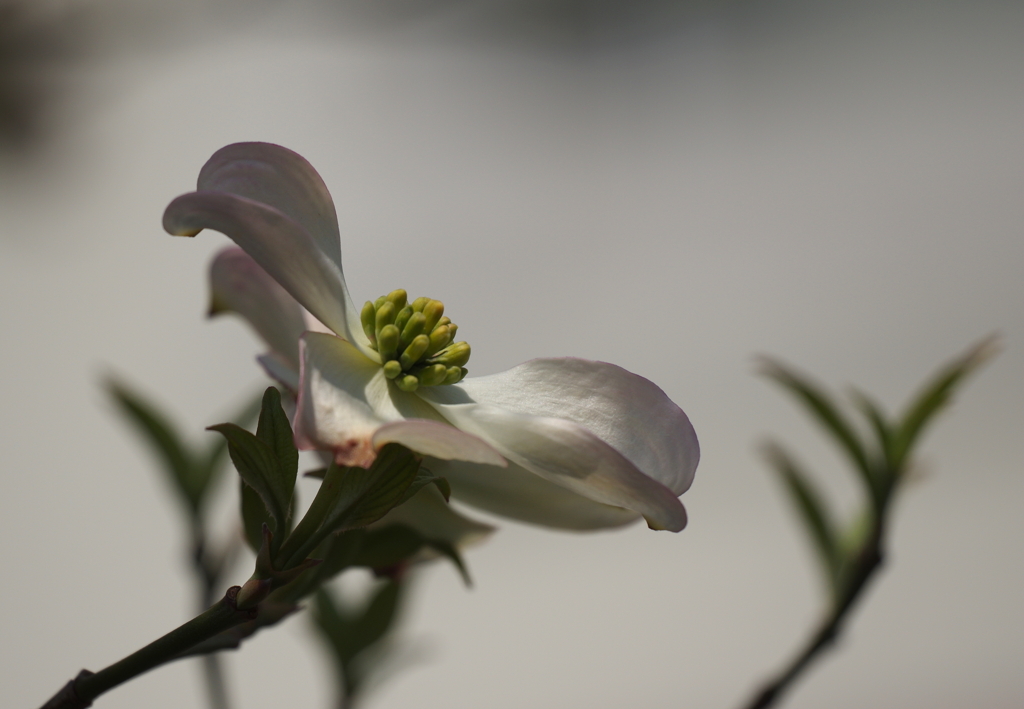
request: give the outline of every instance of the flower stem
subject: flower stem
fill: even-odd
[[[748,704],[743,705],[745,709],[767,709],[775,704],[796,680],[823,651],[831,647],[840,635],[847,617],[870,579],[881,566],[883,561],[882,545],[885,505],[877,518],[868,540],[863,546],[843,592],[834,602],[830,612],[811,636],[804,647],[783,671],[761,689]]]
[[[105,692],[150,670],[177,658],[199,643],[256,617],[256,610],[238,610],[235,600],[240,587],[232,586],[223,598],[201,614],[155,641],[119,661],[96,673],[83,670],[44,705],[41,709],[82,709],[91,706],[93,700]]]

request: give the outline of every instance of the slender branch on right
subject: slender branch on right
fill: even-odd
[[[830,595],[829,610],[802,650],[743,707],[747,709],[771,708],[822,653],[835,644],[850,613],[869,582],[883,564],[887,520],[896,493],[912,468],[912,453],[924,429],[951,398],[960,382],[998,351],[996,339],[990,336],[939,371],[922,389],[899,418],[891,419],[868,396],[855,391],[852,398],[864,421],[861,427],[854,426],[842,408],[835,403],[832,397],[810,379],[777,362],[765,359],[761,371],[794,396],[848,459],[864,491],[864,509],[855,524],[838,525],[811,478],[793,456],[776,443],[766,446],[766,457],[781,479],[815,549]]]

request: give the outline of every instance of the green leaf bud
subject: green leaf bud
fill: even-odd
[[[387,299],[386,296],[379,296],[374,302],[374,306],[375,310],[379,309]]]
[[[415,338],[424,332],[426,319],[422,312],[413,312],[408,321],[402,329],[400,349],[404,350],[412,343]]]
[[[393,359],[386,362],[383,366],[384,373],[387,379],[394,379],[401,374],[403,370],[399,361]]]
[[[414,311],[419,312],[423,311],[427,303],[429,303],[431,299],[424,297],[418,297],[412,304]]]
[[[361,311],[360,318],[362,327],[364,332],[372,344],[376,342],[376,309],[373,302],[367,300]]]
[[[398,349],[400,338],[400,333],[397,327],[393,324],[388,324],[381,329],[378,338],[378,348],[383,362],[398,359]]]
[[[458,325],[453,323],[449,325],[449,331],[452,339],[454,340],[455,337],[458,329]]]
[[[400,357],[400,362],[403,370],[408,371],[417,363],[427,350],[431,340],[423,333],[414,338],[408,347],[406,347]]]
[[[456,383],[462,379],[464,375],[464,370],[460,367],[452,366],[447,369],[445,378],[443,384],[452,384]]]
[[[440,318],[435,328],[438,327],[448,325],[446,326],[451,326],[451,321],[449,317],[445,316]]]
[[[407,374],[397,378],[394,380],[399,389],[408,392],[415,392],[419,385],[419,381],[417,377],[411,374]]]

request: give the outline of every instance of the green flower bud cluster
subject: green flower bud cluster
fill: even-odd
[[[418,387],[457,383],[467,374],[465,366],[470,356],[470,345],[465,342],[453,342],[458,327],[443,315],[444,305],[439,301],[421,297],[409,304],[406,290],[399,289],[363,305],[360,318],[363,329],[374,349],[380,354],[385,376],[405,391],[415,391]]]

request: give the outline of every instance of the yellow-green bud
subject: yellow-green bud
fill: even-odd
[[[399,389],[408,392],[415,392],[419,385],[419,381],[416,376],[408,374],[401,376],[394,380]]]
[[[404,308],[407,302],[407,292],[403,289],[396,289],[387,295],[386,299],[394,304],[397,310]]]
[[[402,331],[414,312],[410,305],[405,305],[398,313],[394,323],[400,331]]]
[[[386,362],[390,360],[396,360],[398,357],[398,349],[400,338],[400,333],[397,327],[393,324],[388,324],[381,329],[378,335],[378,350],[381,356],[382,362]]]
[[[410,370],[425,354],[430,343],[429,337],[420,333],[403,352],[400,357],[401,367],[406,371]]]
[[[470,346],[467,342],[458,342],[450,345],[429,358],[430,363],[439,363],[449,367],[461,367],[468,363],[471,351]]]
[[[453,343],[457,327],[444,313],[444,306],[441,301],[420,297],[409,303],[406,291],[398,289],[363,306],[360,315],[361,324],[374,349],[380,353],[385,377],[393,382],[401,390],[411,392],[422,386],[433,386],[456,383],[465,377],[466,371],[464,365],[469,361],[470,349],[466,342]]]
[[[422,371],[417,374],[420,384],[424,386],[435,386],[443,383],[447,374],[447,370],[445,366],[441,364],[427,365]]]
[[[402,349],[407,348],[413,341],[418,336],[424,332],[426,319],[422,312],[413,312],[408,321],[402,330],[401,341],[401,345]]]
[[[362,309],[360,315],[361,324],[364,332],[373,345],[376,341],[376,308],[373,302],[367,300]]]
[[[447,346],[451,341],[450,331],[448,325],[436,327],[430,335],[430,345],[427,350],[426,355],[429,357]]]
[[[441,301],[431,300],[423,307],[423,312],[426,318],[426,323],[425,332],[432,332],[437,325],[444,312],[444,306]]]

